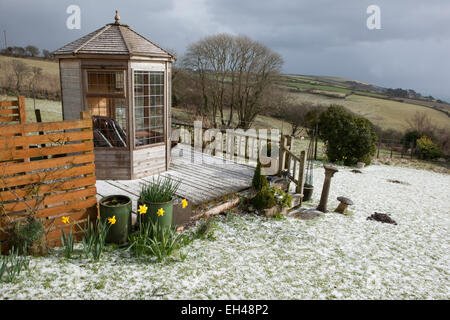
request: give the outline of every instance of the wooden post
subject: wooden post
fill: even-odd
[[[293,142],[292,136],[286,136],[287,142],[287,146],[290,151],[293,152],[292,140]]]
[[[298,193],[303,194],[304,180],[304,170],[305,164],[306,152],[304,151],[302,151],[300,157],[300,161],[301,159],[299,166],[300,164],[299,170],[298,183],[296,187],[296,193]],[[301,206],[301,201],[300,204]]]
[[[279,151],[279,161],[278,166],[279,164],[278,172],[278,176],[281,176],[281,172],[285,169],[286,153],[285,150],[287,147],[287,142],[284,136],[282,134],[281,137]]]
[[[100,213],[99,209],[98,200],[96,204],[94,207],[88,209],[88,215],[90,216],[95,213],[95,217],[96,219],[100,219]],[[82,120],[86,120],[91,119],[92,121],[92,116],[90,112],[88,111],[84,111],[80,112],[80,119]],[[80,129],[83,131],[93,131],[92,124],[91,122],[91,126],[92,127],[88,128]],[[84,175],[85,177],[94,176],[95,172],[93,173],[89,173]],[[93,149],[90,151],[86,151],[83,153],[94,153]],[[94,140],[92,136],[92,143],[93,141]],[[84,141],[88,141],[90,140],[86,140]],[[92,221],[95,222],[95,221],[96,220]]]
[[[318,124],[316,124],[316,126],[315,130],[313,134],[314,136],[313,138],[315,139],[314,146],[314,160],[317,160],[317,156],[318,140]]]
[[[245,136],[245,144],[244,148],[245,146],[244,162],[246,162],[249,157],[249,137],[247,136]]]
[[[25,104],[25,100],[24,96],[19,96],[18,99],[18,106],[19,110],[20,122],[21,124],[25,124],[26,122],[26,113]]]
[[[290,172],[291,164],[290,165],[291,159],[290,155],[287,156],[285,156],[285,161],[284,166],[285,170],[287,167],[289,172]],[[292,151],[288,143],[286,149],[289,149],[287,150]],[[285,153],[286,155],[286,152]]]
[[[26,117],[25,100],[24,96],[19,96],[18,99],[19,119],[20,124],[23,125],[26,123]],[[24,162],[30,162],[30,158],[23,158]],[[28,144],[21,149],[25,150],[29,149],[29,148]],[[26,136],[26,132],[24,131],[22,131],[21,135],[24,136]]]

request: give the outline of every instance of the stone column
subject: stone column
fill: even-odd
[[[324,212],[324,213],[327,212],[327,204],[329,193],[330,186],[331,182],[331,179],[336,172],[338,172],[338,169],[334,167],[324,165],[325,171],[325,178],[322,191],[320,202],[317,208],[317,210]]]

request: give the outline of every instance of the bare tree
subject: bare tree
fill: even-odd
[[[201,95],[200,113],[210,116],[214,126],[238,127],[248,129],[257,115],[264,110],[264,96],[274,83],[275,77],[280,71],[283,62],[280,56],[265,46],[244,36],[233,36],[226,33],[207,37],[190,45],[182,62],[183,66],[195,72],[197,76],[194,79],[198,85]],[[235,114],[237,118],[237,124],[232,124]]]
[[[433,131],[434,131],[432,123],[430,118],[427,113],[422,111],[422,112],[417,111],[414,115],[410,120],[406,120],[411,130],[415,130],[415,131],[419,132],[420,135],[425,135],[431,138],[433,135]]]
[[[31,68],[31,73],[30,86],[30,90],[33,90],[33,87],[35,87],[37,82],[41,76],[42,74],[42,68],[34,66],[34,67]]]
[[[27,77],[30,71],[30,67],[21,61],[17,60],[13,60],[11,63],[12,69],[16,79],[16,88],[17,92],[19,92],[21,87],[22,87],[23,83]]]

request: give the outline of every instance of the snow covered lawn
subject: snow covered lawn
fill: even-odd
[[[316,220],[306,221],[289,218],[282,220],[268,220],[261,217],[231,215],[218,218],[214,228],[215,241],[197,240],[183,249],[187,255],[184,261],[161,264],[136,260],[123,251],[110,249],[99,263],[93,263],[83,259],[65,260],[59,248],[49,257],[32,259],[30,272],[21,274],[16,283],[0,284],[0,299],[244,299],[450,299],[450,293],[450,247],[450,175],[405,168],[377,165],[362,169],[363,174],[352,174],[349,168],[340,168],[333,178],[328,206],[330,213]],[[349,208],[352,214],[345,216],[332,212],[338,203],[336,196],[348,196],[355,204]],[[314,171],[315,190],[311,206],[318,203],[324,175],[322,167]],[[388,213],[399,225],[390,225],[365,219],[374,212]],[[410,184],[395,184],[386,179],[399,180]]]

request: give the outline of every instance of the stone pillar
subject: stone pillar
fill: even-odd
[[[317,208],[317,210],[324,212],[324,213],[327,212],[327,204],[329,193],[330,186],[331,182],[331,179],[336,172],[338,172],[338,169],[334,167],[324,165],[325,171],[325,178],[322,191],[320,202]]]

